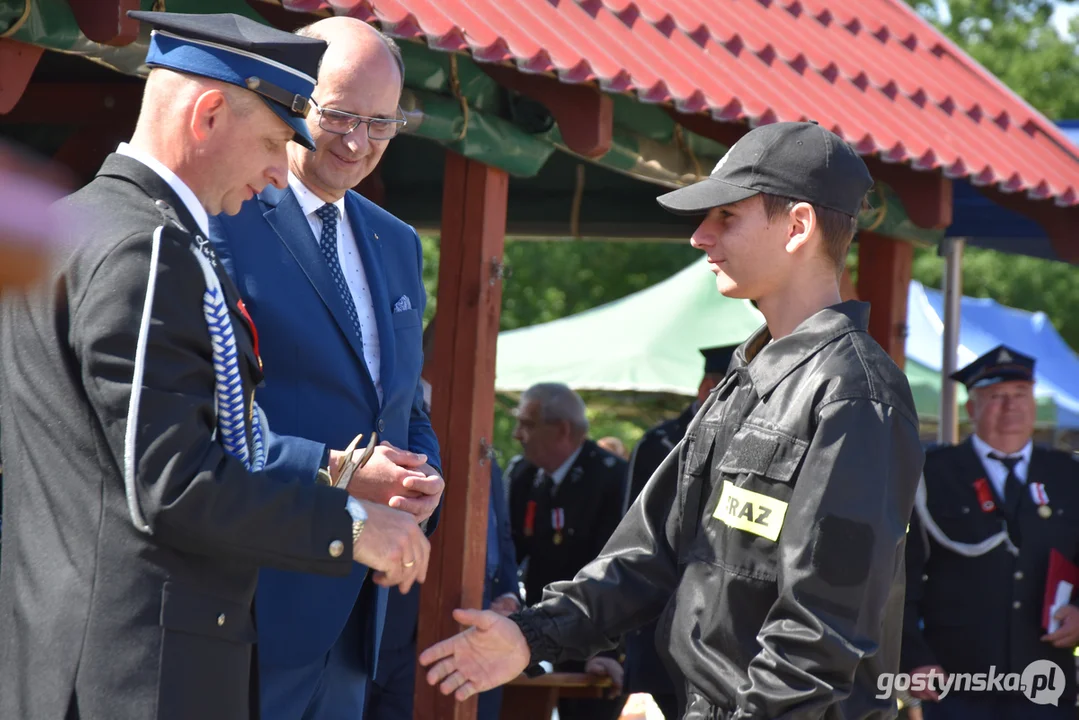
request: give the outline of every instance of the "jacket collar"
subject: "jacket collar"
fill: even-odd
[[[759,396],[763,397],[769,393],[794,370],[839,337],[854,332],[863,332],[867,331],[870,305],[865,302],[851,300],[822,309],[799,324],[791,334],[773,341],[766,325],[762,326],[736,350],[732,363],[732,368],[746,367],[751,380]]]
[[[153,200],[163,200],[171,205],[180,221],[192,234],[201,233],[201,227],[183,200],[164,178],[145,164],[132,157],[112,152],[106,159],[97,173],[96,177],[109,177],[130,182],[145,193]]]

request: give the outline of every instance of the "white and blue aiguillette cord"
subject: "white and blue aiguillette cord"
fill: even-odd
[[[203,249],[192,247],[202,269],[207,287],[203,299],[203,309],[211,339],[215,382],[215,411],[218,423],[215,433],[228,453],[241,461],[249,472],[260,472],[266,463],[262,432],[264,420],[260,409],[253,401],[251,446],[249,450],[246,430],[243,389],[235,340],[227,303],[217,275]],[[129,513],[135,527],[146,534],[152,532],[139,507],[136,476],[136,438],[139,425],[138,416],[146,359],[146,351],[155,292],[157,269],[164,226],[157,228],[153,236],[147,288],[137,341],[124,447],[124,482]]]
[[[252,424],[251,432],[252,448],[248,447],[242,378],[239,371],[238,354],[229,310],[219,279],[204,254],[196,249],[195,254],[198,258],[203,271],[207,287],[203,297],[203,308],[212,344],[215,379],[215,399],[219,436],[226,451],[243,462],[248,471],[257,472],[264,468],[265,456],[262,434],[261,412],[256,406],[251,418]]]

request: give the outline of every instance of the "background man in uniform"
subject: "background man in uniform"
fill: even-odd
[[[686,718],[891,718],[895,711],[895,698],[877,698],[880,674],[897,672],[903,607],[903,546],[923,458],[912,394],[903,373],[867,332],[868,305],[840,299],[839,278],[872,177],[850,145],[814,123],[784,122],[758,126],[735,143],[706,179],[658,198],[671,211],[706,215],[690,242],[705,253],[724,296],[754,299],[767,322],[736,351],[727,375],[694,418],[683,441],[654,474],[597,559],[570,581],[547,586],[544,601],[509,618],[460,608],[453,617],[470,628],[422,652],[428,682],[459,699],[508,680],[539,661],[574,659],[611,647],[622,634],[661,615],[659,643],[686,681]]]
[[[522,446],[522,454],[512,459],[507,469],[511,526],[519,564],[527,563],[524,578],[526,605],[539,604],[544,587],[555,581],[570,579],[600,552],[621,519],[626,479],[627,462],[604,450],[587,437],[589,427],[584,403],[578,394],[562,383],[537,383],[522,393],[517,410],[514,437]],[[607,699],[567,699],[559,701],[559,715],[562,720],[617,718],[624,704],[624,696]],[[622,669],[613,652],[582,662],[574,659],[554,665],[556,672],[591,672],[610,675],[617,689],[621,687]]]
[[[1070,562],[1079,562],[1079,465],[1070,453],[1033,446],[1036,405],[1033,391],[1035,359],[1000,345],[951,376],[968,388],[967,410],[975,432],[959,445],[933,448],[926,453],[923,485],[925,497],[912,518],[907,547],[907,597],[903,643],[903,671],[917,676],[934,670],[938,677],[932,689],[911,692],[922,701],[925,720],[1036,720],[1040,718],[1076,718],[1076,700],[1074,647],[1079,643],[1079,608],[1069,603],[1055,613],[1061,628],[1049,633],[1042,623],[1050,551],[1055,550]],[[1060,694],[1058,704],[1036,704],[1019,692],[995,691],[965,692],[952,689],[940,699],[940,676],[946,673],[988,673],[991,665],[997,674],[1019,673],[1036,660],[1048,660],[1059,666],[1053,679]]]
[[[422,318],[425,305],[420,242],[415,230],[352,190],[373,170],[402,123],[399,103],[404,74],[400,54],[394,42],[358,19],[337,17],[314,23],[297,34],[328,42],[306,126],[315,143],[313,152],[293,142],[289,147],[287,186],[270,188],[245,204],[238,216],[217,218],[212,232],[216,245],[260,329],[268,376],[257,397],[283,432],[309,439],[296,444],[344,446],[359,432],[386,440],[357,479],[356,496],[408,511],[431,532],[442,491],[438,444],[423,406],[420,386]],[[263,720],[352,720],[361,716],[379,653],[385,656],[406,643],[415,621],[387,611],[387,592],[365,579],[365,569],[358,566],[344,579],[266,569],[260,575],[257,603]],[[392,662],[379,675],[392,676]],[[369,717],[382,717],[375,706]]]
[[[312,143],[302,117],[325,43],[295,37],[238,16],[131,12],[131,16],[155,25],[146,61],[151,70],[134,136],[106,160],[94,181],[61,203],[75,249],[34,293],[5,299],[0,342],[5,464],[5,542],[0,579],[0,717],[42,720],[257,719],[252,646],[258,639],[250,610],[259,566],[346,576],[359,561],[378,571],[378,582],[405,590],[425,576],[429,545],[410,514],[359,501],[342,488],[315,484],[320,474],[336,485],[343,453],[331,453],[320,470],[323,448],[303,456],[277,440],[252,395],[262,376],[255,327],[207,240],[207,213],[237,213],[243,200],[268,183],[284,185],[287,142]]]
[[[691,421],[710,393],[723,379],[737,345],[708,348],[700,350],[704,358],[704,372],[695,400],[679,416],[665,421],[647,431],[641,438],[629,460],[629,488],[623,513],[624,515],[652,475],[683,438]],[[653,622],[625,634],[624,690],[626,694],[649,693],[667,720],[674,720],[679,717],[678,693],[682,681],[673,682],[656,649],[657,621]]]

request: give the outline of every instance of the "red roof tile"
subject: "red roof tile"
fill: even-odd
[[[716,121],[748,121],[752,126],[782,120],[815,119],[852,143],[860,153],[967,180],[1067,206],[1079,205],[1079,153],[1054,125],[917,15],[901,0],[283,0],[286,7],[306,11],[326,7],[380,24],[392,36],[422,39],[435,50],[468,52],[479,62],[512,62],[524,73],[552,73],[565,83],[595,83],[605,91],[634,94],[641,102],[668,104],[685,113],[708,112]]]

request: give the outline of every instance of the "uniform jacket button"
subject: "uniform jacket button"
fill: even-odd
[[[222,612],[217,618],[217,622],[218,626],[223,626],[225,623],[226,619],[226,615]]]
[[[1014,579],[1019,580],[1023,579],[1023,572],[1021,571],[1016,571],[1014,574]]]
[[[1021,608],[1021,603],[1020,601],[1016,601],[1014,602],[1013,603],[1013,608],[1017,610]]]
[[[385,424],[384,420],[380,418],[377,422],[377,430],[381,433],[385,431]]]
[[[335,558],[339,557],[342,555],[344,548],[343,542],[339,540],[335,540],[330,543],[328,550],[331,556]]]

